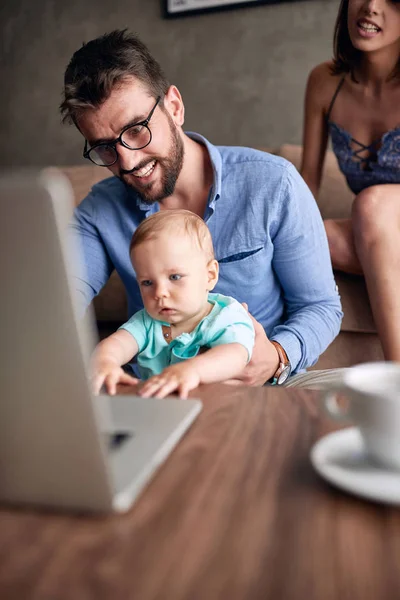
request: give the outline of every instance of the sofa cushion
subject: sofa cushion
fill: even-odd
[[[78,205],[84,199],[94,185],[100,181],[110,176],[110,172],[106,169],[92,164],[84,165],[65,167],[59,169],[68,177],[73,189],[75,204]]]
[[[367,362],[384,361],[383,351],[378,336],[374,334],[344,331],[339,334],[320,357],[312,369],[323,369],[347,367]]]
[[[341,331],[364,333],[376,333],[376,328],[371,310],[365,282],[363,277],[350,275],[342,272],[336,271],[334,274],[341,299],[344,316],[341,326]]]

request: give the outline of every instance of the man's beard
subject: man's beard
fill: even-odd
[[[158,194],[152,193],[152,189],[157,181],[142,185],[140,185],[140,179],[137,186],[132,180],[133,175],[127,180],[128,173],[120,173],[121,180],[128,186],[134,189],[139,195],[142,201],[149,205],[159,202],[173,194],[175,189],[176,183],[183,165],[184,151],[184,147],[183,142],[168,114],[172,141],[170,155],[168,158],[149,157],[146,161],[135,168],[136,171],[155,160],[157,161],[156,166],[161,166],[161,189]]]

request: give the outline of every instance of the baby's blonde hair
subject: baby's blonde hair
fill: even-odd
[[[206,255],[208,261],[214,259],[214,252],[212,240],[210,232],[204,221],[194,213],[187,210],[179,209],[166,209],[153,214],[144,220],[135,231],[131,240],[129,252],[131,256],[134,249],[144,242],[155,238],[161,233],[166,232],[178,235],[185,235],[197,243],[199,247]],[[172,244],[174,239],[171,239]]]

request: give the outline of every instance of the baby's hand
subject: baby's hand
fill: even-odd
[[[111,395],[116,395],[116,388],[119,383],[130,385],[135,385],[139,383],[139,380],[129,375],[119,366],[117,364],[110,361],[103,361],[94,363],[91,370],[91,386],[94,394],[98,395],[103,384],[106,388],[107,392]]]
[[[178,391],[180,397],[186,399],[190,390],[196,388],[200,383],[200,377],[195,368],[191,365],[190,360],[168,367],[163,370],[161,374],[152,377],[144,383],[139,392],[142,397],[149,397],[164,398],[174,391]]]

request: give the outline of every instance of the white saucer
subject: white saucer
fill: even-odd
[[[337,431],[327,435],[321,439],[313,446],[310,456],[313,466],[322,477],[332,484],[348,492],[377,502],[400,505],[400,472],[382,468],[370,461],[366,454],[364,444],[359,431],[356,427]]]

